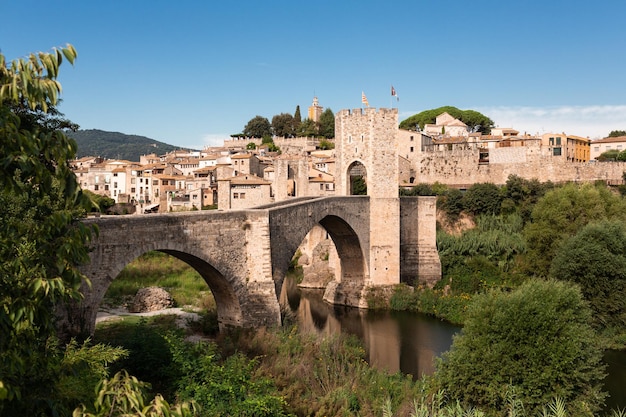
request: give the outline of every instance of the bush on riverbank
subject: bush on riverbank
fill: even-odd
[[[515,390],[519,399],[531,416],[540,413],[542,408],[555,396],[564,399],[568,404],[571,415],[588,416],[598,412],[604,403],[605,393],[601,392],[605,366],[602,362],[602,349],[591,325],[592,315],[577,286],[553,280],[531,280],[511,292],[496,290],[477,296],[468,311],[467,319],[460,335],[454,338],[452,347],[438,364],[435,378],[450,395],[465,404],[496,413],[504,412],[507,405],[505,393],[507,388]]]

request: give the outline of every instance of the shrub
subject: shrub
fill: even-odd
[[[605,399],[601,387],[605,366],[601,363],[602,351],[596,342],[597,337],[591,326],[591,312],[583,300],[579,288],[557,281],[534,280],[523,284],[516,290],[511,292],[492,291],[476,297],[469,309],[465,325],[460,335],[454,337],[452,347],[437,364],[436,378],[441,385],[453,398],[457,398],[463,403],[494,412],[501,412],[506,408],[505,387],[514,387],[520,400],[531,415],[535,415],[555,396],[562,398],[570,405],[570,412],[575,415],[588,415],[599,410]]]
[[[622,221],[605,221],[597,223],[592,223],[583,228],[579,233],[565,242],[558,250],[550,268],[550,275],[555,278],[580,284],[583,295],[593,309],[596,322],[602,327],[613,326],[623,327],[626,323],[626,227]]]

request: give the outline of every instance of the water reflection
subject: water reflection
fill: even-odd
[[[344,307],[332,306],[323,302],[323,290],[298,289],[294,279],[287,277],[281,295],[281,303],[289,306],[292,312],[296,315],[299,326],[304,331],[322,335],[331,335],[341,331],[358,337],[364,342],[368,362],[376,368],[413,375],[418,380],[422,374],[431,375],[434,371],[435,358],[451,348],[452,337],[461,328],[421,314],[403,312],[375,312]],[[626,408],[626,351],[607,351],[604,356],[608,374],[605,380],[605,388],[610,395],[606,402],[605,410]]]
[[[368,362],[373,366],[393,372],[402,372],[418,378],[424,373],[433,374],[435,358],[450,347],[453,335],[460,328],[426,316],[402,312],[376,312],[340,306],[331,306],[323,301],[323,290],[299,289],[293,279],[286,278],[281,296],[281,303],[288,304],[292,312],[296,315],[299,326],[303,331],[327,335],[342,332],[359,337],[364,343]]]

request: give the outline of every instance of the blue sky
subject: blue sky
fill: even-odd
[[[190,1],[186,0],[32,1],[1,0],[0,50],[8,60],[71,43],[79,51],[75,66],[62,66],[63,103],[58,109],[84,129],[98,129],[141,135],[182,147],[201,148],[206,145],[218,145],[231,134],[240,132],[248,121],[257,115],[269,118],[284,112],[293,114],[298,104],[304,118],[315,94],[323,107],[336,111],[361,107],[361,92],[365,92],[371,107],[398,107],[400,121],[418,112],[446,105],[476,110],[492,118],[496,125],[530,133],[559,132],[601,139],[612,130],[626,130],[626,32],[623,21],[626,11],[626,1],[534,0],[508,1],[504,0],[312,1]],[[394,85],[401,101],[391,102],[390,85]]]

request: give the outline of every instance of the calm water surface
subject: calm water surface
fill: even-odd
[[[323,301],[321,290],[298,289],[293,279],[286,278],[281,296],[281,302],[286,303],[297,317],[301,329],[323,335],[329,335],[342,332],[359,337],[364,343],[368,361],[372,366],[394,372],[409,374],[418,379],[424,374],[431,375],[434,371],[435,359],[450,348],[453,336],[461,328],[422,314],[405,312],[372,312],[351,308],[332,306]],[[607,401],[607,409],[616,408],[626,408],[626,351],[606,351],[604,359],[608,366],[608,375],[605,381],[605,386],[610,395]]]

